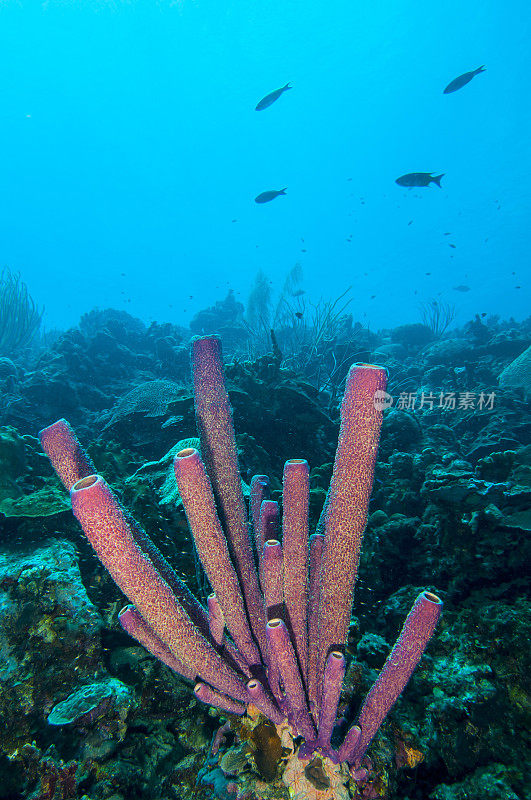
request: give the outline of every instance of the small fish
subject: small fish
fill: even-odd
[[[459,76],[450,82],[442,92],[446,94],[454,92],[461,88],[471,81],[476,75],[486,70],[485,65],[483,65],[475,70],[467,72]]]
[[[301,249],[302,254],[303,253],[306,253],[307,251],[307,249]]]
[[[371,295],[370,299],[372,300],[376,298],[376,295]]]
[[[292,297],[299,297],[304,295],[305,294],[305,290],[301,289],[297,289],[299,290],[296,290],[291,293]]]
[[[451,232],[446,232],[442,235],[447,236],[451,235]]]
[[[482,312],[481,315],[482,319],[483,318],[487,315],[487,312]]]
[[[238,222],[238,220],[236,219],[232,219],[231,222],[234,223]]]
[[[271,190],[260,193],[255,199],[255,203],[261,204],[272,201],[277,197],[281,195],[285,195],[287,187],[281,190]]]
[[[425,275],[430,276],[431,276],[431,272],[426,272]]]
[[[454,248],[452,249],[456,249],[456,245],[452,243],[449,243],[449,247]]]
[[[458,291],[464,293],[470,291],[470,287],[468,285],[464,285],[463,284],[453,287],[453,290]]]
[[[521,287],[522,286],[518,285],[513,288],[517,289],[521,289]]]
[[[299,311],[300,312],[295,312],[295,315],[299,320],[302,319],[303,315],[303,313]]]
[[[410,188],[415,187],[428,187],[433,181],[440,189],[441,187],[440,181],[444,175],[444,173],[436,176],[429,172],[415,172],[406,174],[396,179],[395,181],[398,185]]]
[[[284,86],[268,94],[259,101],[255,108],[256,111],[261,111],[273,104],[285,91],[292,88],[289,83]]]
[[[410,226],[413,222],[413,220],[411,220],[408,222],[408,226]]]

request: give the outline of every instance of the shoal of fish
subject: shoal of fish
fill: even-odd
[[[436,176],[431,172],[413,172],[402,175],[394,181],[400,186],[409,188],[420,187],[427,187],[432,183],[441,188],[441,180],[445,173]],[[476,69],[462,74],[454,79],[447,85],[443,91],[444,94],[450,94],[460,89],[470,82],[475,76],[486,70],[485,64]],[[283,93],[292,88],[289,83],[269,93],[258,102],[255,108],[256,111],[261,111],[269,107],[281,97]],[[256,204],[263,204],[271,201],[282,195],[286,194],[286,188],[279,190],[269,190],[262,192],[255,197]]]

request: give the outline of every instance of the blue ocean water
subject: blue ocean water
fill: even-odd
[[[123,308],[144,319],[187,324],[196,311],[224,297],[229,287],[245,302],[257,270],[263,270],[280,291],[286,273],[299,261],[308,297],[333,297],[352,285],[354,317],[375,328],[420,320],[419,303],[435,297],[456,304],[459,324],[482,312],[521,319],[529,313],[530,109],[528,96],[530,13],[526,1],[421,3],[401,0],[317,3],[280,0],[247,3],[200,0],[116,2],[7,2],[0,4],[1,262],[22,275],[35,299],[46,307],[45,326],[65,328],[93,307]],[[442,188],[405,189],[394,184],[398,176],[415,171],[443,173]],[[487,70],[454,94],[442,94],[451,79],[484,63]],[[259,99],[289,81],[293,88],[263,112],[253,110]],[[287,194],[261,206],[253,202],[259,192],[287,187]]]

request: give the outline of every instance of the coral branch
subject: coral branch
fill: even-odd
[[[88,455],[81,446],[74,432],[66,419],[61,419],[39,432],[39,438],[41,445],[65,488],[69,491],[76,482],[82,478],[95,473],[96,469]]]
[[[318,618],[320,583],[320,575],[324,542],[324,533],[315,533],[310,536],[309,545],[309,595],[308,618],[308,639],[312,646],[309,648],[308,667],[308,690],[312,714],[317,721],[318,706],[317,673],[319,656],[318,639]]]
[[[263,653],[266,645],[265,632],[265,620],[249,533],[247,514],[243,497],[231,408],[224,381],[220,341],[218,337],[211,336],[193,339],[191,356],[197,425],[201,441],[202,452],[215,495],[220,507],[230,553],[241,587],[255,636]]]
[[[269,497],[269,478],[265,475],[254,475],[251,480],[250,489],[250,501],[249,506],[251,523],[255,539],[256,554],[258,555],[261,551],[258,540],[259,521],[262,502]]]
[[[211,593],[207,599],[208,610],[209,628],[212,637],[217,644],[221,645],[224,636],[225,622],[223,611],[216,597],[215,593]]]
[[[180,675],[191,681],[195,680],[197,672],[194,668],[190,668],[174,655],[169,648],[155,633],[151,627],[142,617],[136,609],[132,605],[128,605],[119,613],[118,618],[120,623],[125,631],[134,638],[158,659]]]
[[[357,724],[361,729],[361,735],[355,748],[345,754],[345,760],[358,766],[377,730],[407,684],[433,634],[442,610],[442,601],[431,592],[423,591],[417,598],[403,626],[401,633],[376,681],[366,698],[361,710]]]
[[[290,706],[290,721],[297,734],[311,741],[316,736],[308,708],[303,685],[294,650],[286,627],[283,621],[277,618],[269,621],[267,625],[267,636],[276,661]]]
[[[93,475],[81,479],[71,489],[71,498],[73,511],[100,559],[118,585],[138,610],[141,616],[178,659],[212,685],[243,702],[248,701],[248,694],[244,684],[202,635],[152,563],[135,541],[134,532],[116,498],[101,476]]]
[[[279,530],[280,512],[278,503],[276,501],[264,500],[261,505],[259,518],[258,529],[256,533],[256,544],[258,556],[260,585],[263,593],[263,562],[264,546],[267,540],[277,540],[279,537]]]
[[[225,537],[217,513],[211,486],[199,453],[193,447],[181,451],[175,456],[174,465],[176,480],[198,554],[209,581],[223,610],[226,624],[238,648],[249,664],[257,664],[261,662],[260,654],[252,636],[236,572],[230,557]]]
[[[318,687],[323,673],[326,659],[331,649],[341,649],[346,642],[350,620],[353,591],[367,516],[382,417],[382,412],[375,400],[375,392],[385,390],[387,374],[384,369],[370,365],[354,365],[349,371],[341,412],[341,424],[325,518],[325,539],[321,570],[318,631],[319,640]]]
[[[293,459],[286,462],[283,477],[283,511],[282,522],[283,536],[282,543],[284,558],[284,594],[288,626],[293,638],[298,661],[304,682],[307,683],[308,667],[308,630],[307,625],[308,599],[309,495],[309,468],[307,460]]]
[[[246,711],[246,705],[236,701],[204,683],[198,682],[194,688],[194,694],[203,703],[214,706],[222,710],[239,715],[244,715]]]

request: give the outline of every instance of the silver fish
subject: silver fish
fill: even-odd
[[[255,108],[256,111],[261,111],[268,107],[272,104],[287,90],[292,88],[289,83],[284,86],[268,94],[263,98],[258,103]]]
[[[470,287],[467,285],[460,285],[453,287],[453,290],[458,291],[464,293],[470,291]]]
[[[410,188],[415,187],[426,187],[433,182],[441,189],[440,181],[444,174],[445,173],[435,176],[428,172],[415,172],[406,174],[396,179],[395,181],[398,185]]]
[[[485,65],[483,65],[475,70],[467,72],[459,76],[450,82],[442,92],[446,94],[454,92],[458,90],[464,86],[469,82],[478,74],[486,70]]]
[[[271,201],[280,195],[285,195],[287,187],[281,190],[269,190],[261,193],[255,198],[255,202],[259,204],[266,203]]]

